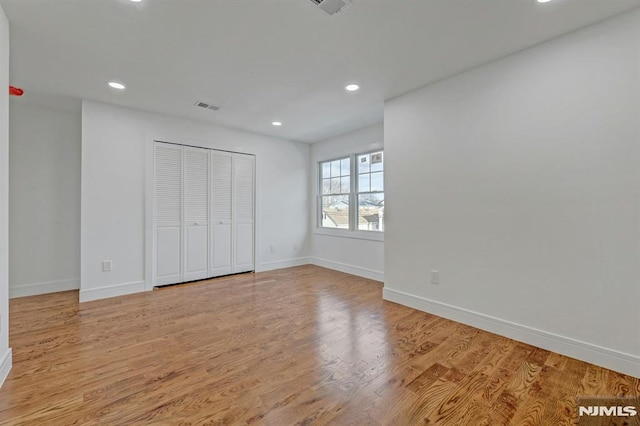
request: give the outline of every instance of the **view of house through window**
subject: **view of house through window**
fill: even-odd
[[[336,228],[350,230],[375,231],[380,232],[384,231],[384,168],[383,151],[375,151],[368,153],[360,154],[330,161],[320,162],[320,177],[321,209],[320,226],[324,228]],[[357,208],[351,208],[353,203],[357,203]],[[352,175],[358,178],[352,179]]]

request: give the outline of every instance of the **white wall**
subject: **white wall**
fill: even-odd
[[[8,217],[9,189],[8,182],[9,174],[8,170],[9,160],[9,120],[8,116],[9,110],[8,90],[9,80],[9,24],[6,16],[0,5],[0,87],[5,89],[0,91],[0,386],[4,381],[11,368],[11,351],[8,338],[9,319],[8,304]]]
[[[145,271],[145,147],[152,138],[176,142],[197,142],[211,147],[255,154],[257,174],[256,184],[257,248],[256,270],[263,270],[302,264],[308,262],[308,181],[309,145],[260,135],[208,124],[83,100],[82,112],[81,287],[81,301],[138,291],[144,289]],[[113,271],[105,273],[101,269],[102,260],[113,260]],[[271,244],[278,249],[273,254],[270,250]]]
[[[311,148],[310,175],[311,213],[310,221],[311,237],[311,263],[321,266],[381,281],[384,281],[384,242],[380,241],[352,238],[334,235],[327,235],[317,228],[318,162],[333,159],[341,156],[383,148],[384,131],[382,122],[351,132],[313,144]]]
[[[630,13],[549,42],[390,101],[385,105],[385,149],[387,198],[385,256],[385,297],[640,377],[640,119],[640,10]],[[429,270],[440,271],[440,285],[429,285]]]
[[[10,298],[75,289],[79,289],[80,277],[80,164],[81,142],[81,113],[79,104],[77,110],[52,109],[28,104],[16,99],[10,102],[10,215],[9,238],[10,250],[9,259],[10,269],[9,284]],[[25,98],[32,96],[26,93]]]

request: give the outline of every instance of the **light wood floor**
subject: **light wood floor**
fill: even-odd
[[[575,395],[640,395],[640,380],[382,300],[382,284],[310,265],[278,271],[237,276],[79,305],[77,291],[11,300],[10,342],[14,352],[14,367],[0,392],[0,424],[57,425],[120,425],[259,424],[280,426],[297,424],[376,425],[550,425],[575,424]]]

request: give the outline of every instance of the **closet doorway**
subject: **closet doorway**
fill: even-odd
[[[153,197],[146,206],[152,208],[151,242],[146,245],[152,250],[151,287],[174,284],[245,272],[254,271],[255,217],[255,156],[251,155],[165,142],[153,141],[153,156],[152,185],[146,186]]]

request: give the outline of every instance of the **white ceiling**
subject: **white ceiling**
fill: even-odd
[[[196,119],[305,142],[313,142],[382,120],[384,100],[589,24],[640,6],[640,0],[557,0],[542,5],[533,0],[357,0],[341,14],[329,17],[306,0],[142,0],[141,4],[123,0],[0,0],[11,24],[11,83],[30,91],[84,98]],[[221,106],[218,112],[200,110],[192,105],[198,99]],[[120,95],[107,87],[106,82],[113,79],[126,83],[128,89]],[[363,89],[349,94],[342,89],[349,82],[358,82]],[[270,125],[275,119],[285,123],[279,129]]]

